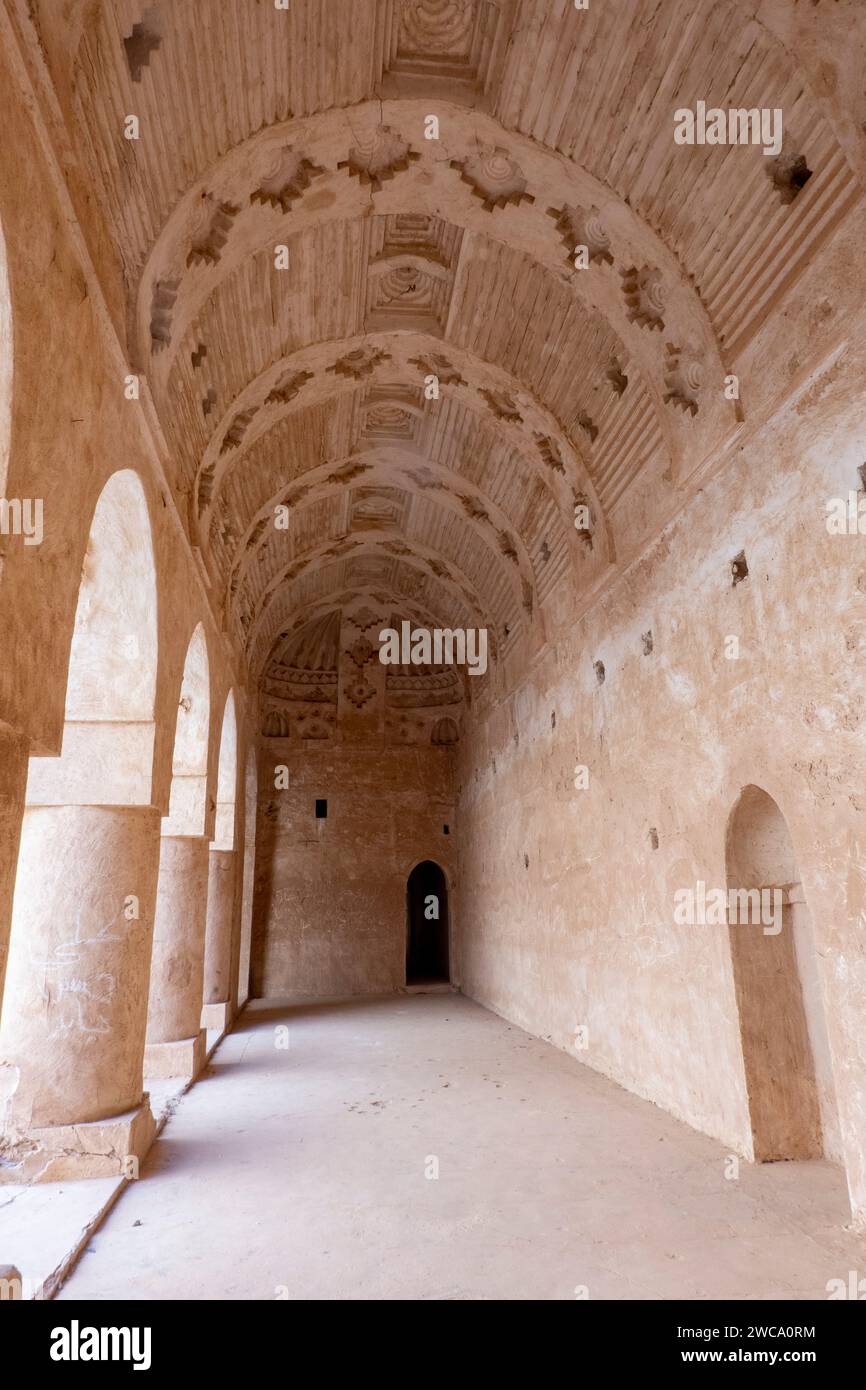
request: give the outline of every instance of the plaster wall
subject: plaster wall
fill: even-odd
[[[828,534],[826,501],[857,488],[864,433],[863,405],[832,377],[750,440],[559,644],[551,646],[515,695],[467,729],[458,754],[460,970],[464,992],[748,1156],[751,1137],[727,926],[674,925],[675,890],[726,885],[725,828],[742,787],[756,783],[776,800],[788,824],[815,937],[817,979],[803,981],[811,999],[820,988],[836,1085],[841,1137],[854,1205],[866,1209],[866,949],[862,932],[866,673],[866,579],[861,536]],[[744,551],[749,577],[733,586],[730,561]],[[588,768],[588,787],[575,787],[577,764]],[[726,657],[726,638],[739,638],[739,658]]]
[[[412,867],[423,858],[435,859],[450,879],[455,830],[452,791],[452,751],[447,748],[356,747],[348,743],[321,749],[272,739],[259,755],[258,816],[252,958],[252,995],[290,998],[329,997],[390,992],[405,984],[406,882]],[[275,765],[288,768],[288,788],[275,790]],[[327,798],[327,818],[315,819],[315,800]]]

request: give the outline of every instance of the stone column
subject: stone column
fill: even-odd
[[[5,1118],[6,1145],[0,1181],[54,1180],[121,1173],[137,1176],[137,1163],[153,1140],[154,1122],[143,1086],[143,1062],[161,816],[154,806],[32,806],[24,814],[15,893],[4,1012],[0,1034],[0,1112]]]
[[[233,994],[235,1007],[239,1009],[245,1005],[250,996],[250,983],[255,860],[254,828],[245,842],[242,860],[242,877],[240,887],[240,904],[238,942],[238,962]]]
[[[237,856],[234,850],[210,849],[204,983],[204,1004],[201,1016],[202,1027],[225,1029],[231,1021],[231,975]]]
[[[12,914],[12,907],[19,850],[21,827],[24,811],[28,761],[27,743],[21,734],[4,725],[0,725],[0,1019],[2,1015],[4,988]]]
[[[203,837],[163,836],[161,841],[147,1025],[147,1044],[144,1063],[145,1075],[153,1078],[184,1077],[192,1080],[202,1068],[206,1054],[206,1035],[200,1024],[203,983],[209,864],[209,841]]]

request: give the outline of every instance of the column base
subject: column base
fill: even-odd
[[[231,1005],[229,1000],[214,1004],[205,1004],[202,1009],[201,1020],[201,1026],[206,1030],[216,1030],[222,1033],[226,1031],[231,1021]]]
[[[112,1176],[134,1178],[156,1135],[156,1123],[150,1108],[149,1097],[145,1095],[143,1103],[135,1109],[115,1117],[69,1125],[34,1128],[0,1147],[0,1184],[27,1184]]]
[[[194,1080],[203,1067],[206,1057],[206,1032],[202,1028],[195,1036],[174,1041],[161,1043],[150,1043],[146,1045],[144,1057],[144,1076],[155,1080],[179,1078],[190,1081]]]

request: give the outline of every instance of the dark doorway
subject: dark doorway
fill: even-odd
[[[434,861],[423,861],[412,870],[407,882],[407,932],[406,983],[410,985],[449,982],[449,929],[446,879],[441,869]]]

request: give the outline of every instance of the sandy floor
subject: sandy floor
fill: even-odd
[[[725,1149],[459,995],[421,995],[295,1008],[262,1001],[252,1005],[158,1139],[139,1182],[123,1193],[59,1296],[74,1299],[573,1299],[582,1286],[591,1298],[826,1298],[826,1281],[866,1267],[866,1238],[845,1231],[848,1209],[842,1172],[825,1163],[741,1165],[739,1181],[725,1180]],[[288,1026],[288,1051],[276,1046]]]

